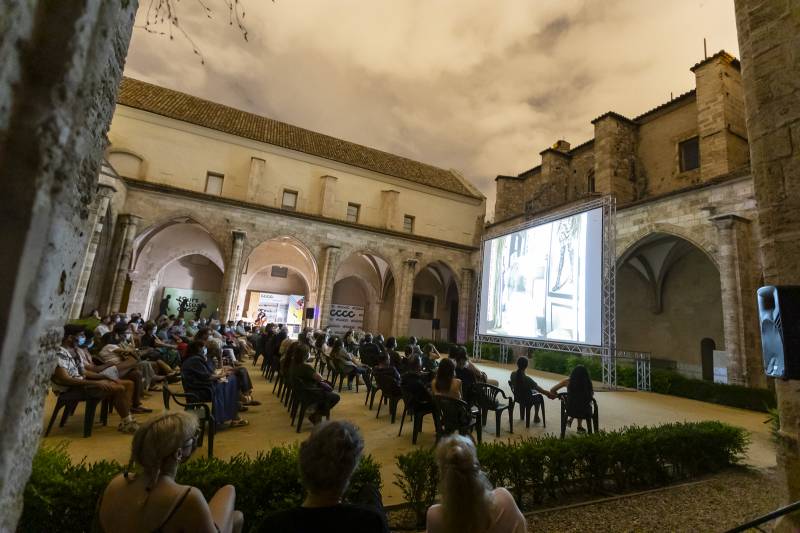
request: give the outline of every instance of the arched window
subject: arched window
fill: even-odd
[[[589,172],[587,179],[587,192],[592,193],[596,192],[595,189],[595,175],[593,170]]]

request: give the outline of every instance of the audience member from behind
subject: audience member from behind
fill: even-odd
[[[198,422],[195,416],[185,411],[176,411],[159,415],[143,424],[133,437],[131,459],[124,473],[112,479],[98,503],[97,530],[122,533],[143,531],[169,533],[174,532],[239,533],[243,528],[243,514],[234,509],[236,494],[232,484],[221,487],[208,503],[198,488],[176,484],[175,478],[179,464],[185,462],[195,449]],[[135,467],[137,471],[134,475],[130,470]]]
[[[439,491],[442,503],[430,506],[427,515],[427,533],[524,533],[527,529],[526,521],[509,492],[503,487],[492,490],[492,486],[479,464],[475,446],[469,438],[457,434],[445,438],[437,445],[436,456],[439,473]]]
[[[534,423],[538,423],[541,421],[539,416],[540,404],[534,404],[534,392],[538,392],[546,396],[551,399],[555,399],[556,395],[547,390],[543,389],[530,377],[525,374],[529,362],[527,357],[522,356],[517,359],[517,364],[518,370],[511,373],[510,379],[514,395],[514,400],[527,408],[534,406],[535,410],[534,415]]]
[[[569,377],[563,380],[551,388],[550,392],[555,395],[560,388],[567,387],[567,392],[566,399],[567,425],[571,426],[572,420],[578,418],[578,426],[577,430],[580,434],[586,431],[583,427],[583,420],[589,420],[592,416],[592,408],[593,388],[590,376],[585,366],[578,364],[572,371]]]
[[[266,519],[260,528],[261,532],[301,533],[314,532],[337,533],[389,533],[384,510],[376,487],[366,486],[356,495],[352,504],[343,504],[342,500],[352,475],[359,463],[364,447],[364,442],[356,427],[347,422],[334,421],[320,424],[314,428],[309,438],[300,445],[299,455],[300,477],[307,494],[301,507],[281,512]]]
[[[432,383],[432,391],[434,395],[446,396],[451,398],[458,399],[462,399],[462,381],[454,376],[456,368],[453,360],[449,358],[445,358],[440,363],[437,370],[436,376]]]

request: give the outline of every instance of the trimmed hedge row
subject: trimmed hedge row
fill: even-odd
[[[122,471],[122,465],[113,461],[102,461],[90,464],[85,462],[73,464],[66,450],[66,442],[55,446],[42,445],[34,458],[31,476],[24,492],[24,507],[17,531],[27,532],[69,532],[88,531],[94,516],[96,503],[101,493],[113,477]],[[176,482],[198,487],[208,499],[221,487],[232,483],[237,488],[237,507],[246,517],[246,529],[256,529],[265,517],[277,511],[298,506],[304,500],[304,490],[299,480],[298,446],[285,446],[259,452],[254,458],[241,454],[227,460],[198,458],[180,466]],[[356,494],[366,482],[380,488],[381,480],[378,463],[367,454],[362,460],[352,479],[348,494]]]
[[[651,372],[651,388],[653,392],[671,395],[756,411],[767,412],[776,406],[776,398],[773,390],[717,383],[701,380],[688,378],[674,371],[654,368]],[[577,364],[586,365],[592,379],[602,381],[602,368],[598,358],[590,357],[570,356],[557,352],[537,350],[533,353],[533,367],[539,370],[568,375]],[[636,372],[633,366],[620,363],[617,367],[617,381],[620,386],[636,388]]]
[[[481,466],[495,486],[505,486],[514,496],[521,509],[527,509],[548,499],[556,499],[565,494],[571,495],[609,490],[619,492],[657,487],[671,482],[714,472],[738,463],[748,444],[749,437],[745,430],[715,421],[694,423],[675,423],[652,427],[629,427],[618,431],[604,432],[564,440],[551,436],[516,441],[485,443],[477,447]],[[397,465],[400,471],[396,483],[417,513],[418,519],[424,520],[424,510],[434,502],[438,477],[433,450],[420,449],[397,457]]]

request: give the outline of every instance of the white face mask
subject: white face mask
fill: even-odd
[[[207,356],[207,348],[205,347],[203,347],[201,351],[202,356]]]

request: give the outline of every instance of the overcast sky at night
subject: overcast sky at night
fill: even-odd
[[[206,59],[203,65],[187,40],[177,34],[173,40],[135,28],[125,71],[127,75],[320,132],[443,167],[458,169],[488,197],[487,218],[492,219],[495,175],[515,174],[540,163],[539,152],[561,137],[576,145],[592,137],[591,120],[609,109],[632,117],[695,87],[690,67],[703,58],[703,37],[707,38],[709,55],[723,48],[738,57],[733,0],[494,0],[254,0],[242,0],[249,41],[229,22],[225,0],[203,0],[215,13],[207,19],[198,0],[177,2],[180,24],[194,40]]]

